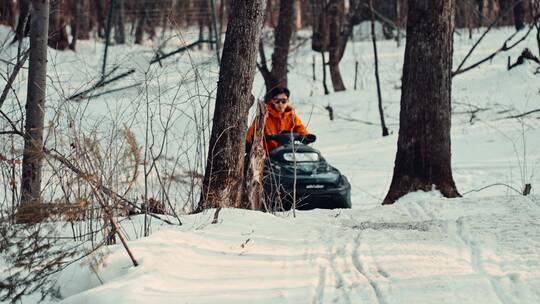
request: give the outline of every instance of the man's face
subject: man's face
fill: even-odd
[[[271,101],[274,107],[277,111],[282,113],[285,112],[286,109],[288,104],[288,98],[286,94],[282,93],[277,95],[271,100]]]

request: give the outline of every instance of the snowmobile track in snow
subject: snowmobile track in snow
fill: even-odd
[[[362,275],[368,282],[372,289],[379,304],[385,304],[387,303],[381,291],[379,286],[375,280],[369,276],[364,268],[362,263],[360,259],[359,250],[361,243],[361,236],[362,232],[359,232],[357,237],[355,240],[355,248],[352,255],[352,261],[354,266],[358,273]],[[380,269],[379,272],[380,274]]]
[[[475,241],[467,238],[464,232],[464,223],[462,215],[456,220],[457,232],[459,238],[468,248],[470,252],[470,260],[471,266],[476,273],[481,276],[487,278],[495,295],[500,302],[504,304],[510,304],[514,302],[507,297],[507,295],[503,291],[496,277],[494,277],[488,274],[483,266],[482,257],[482,253],[481,248],[477,245]]]
[[[314,297],[311,302],[313,304],[317,304],[324,303],[324,291],[326,280],[326,267],[320,265],[319,270],[319,275],[317,285],[315,292]]]

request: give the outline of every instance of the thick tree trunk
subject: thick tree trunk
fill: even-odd
[[[41,177],[43,153],[42,151],[43,143],[43,134],[45,110],[45,104],[47,60],[47,48],[49,17],[49,0],[32,0],[32,12],[30,36],[30,46],[28,80],[26,110],[25,133],[22,170],[21,199],[22,204],[26,204],[39,203],[41,196]]]
[[[453,0],[430,1],[426,0],[410,0],[409,3],[405,57],[403,72],[399,138],[392,183],[383,204],[391,204],[405,194],[419,190],[428,191],[435,187],[446,197],[460,197],[452,177],[450,132],[451,120],[450,112],[451,92],[451,73],[453,49]]]
[[[272,83],[271,87],[266,87],[267,91],[277,86],[287,86],[287,63],[291,38],[294,30],[294,19],[296,0],[281,0],[279,10],[279,20],[274,32],[275,37],[274,50],[272,56]]]
[[[201,210],[213,207],[239,207],[241,203],[244,175],[243,169],[245,148],[245,140],[247,124],[247,118],[251,97],[251,91],[254,77],[258,45],[264,17],[265,0],[233,0],[231,6],[229,20],[223,49],[213,122],[203,187],[198,209]]]

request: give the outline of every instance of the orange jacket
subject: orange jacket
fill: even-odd
[[[308,130],[304,126],[299,117],[294,113],[294,109],[289,104],[283,113],[277,111],[270,102],[267,106],[268,113],[264,127],[264,135],[271,135],[278,134],[284,131],[289,131],[303,135],[309,134]],[[268,153],[279,145],[276,141],[271,140],[265,142],[265,148]],[[247,140],[250,144],[252,142],[255,125],[252,123],[247,133]]]

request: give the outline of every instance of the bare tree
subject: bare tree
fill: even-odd
[[[122,0],[116,0],[114,3],[115,6],[114,11],[114,38],[116,43],[120,44],[124,44],[125,42],[125,38],[124,15],[125,12],[124,7],[124,1]]]
[[[0,0],[0,24],[6,25],[10,27],[14,27],[15,25],[15,8],[14,4],[12,0]]]
[[[313,29],[312,48],[314,51],[321,52],[324,58],[324,52],[329,52],[329,63],[323,62],[323,70],[328,64],[330,69],[330,74],[333,86],[335,91],[342,91],[346,89],[342,79],[339,64],[344,54],[347,41],[351,31],[351,23],[349,19],[356,15],[356,9],[349,17],[345,13],[345,4],[344,0],[312,0],[313,20]],[[358,5],[355,1],[353,5]]]
[[[287,86],[287,63],[291,38],[294,30],[296,0],[280,0],[278,23],[274,30],[274,50],[272,56],[272,68],[270,72],[266,64],[266,59],[262,42],[260,46],[261,58],[261,63],[258,67],[265,81],[266,89],[268,91],[277,86]]]
[[[251,1],[236,0],[232,2],[223,50],[212,129],[201,197],[198,208],[200,210],[211,207],[233,206],[237,207],[241,205],[243,178],[243,159],[245,151],[245,140],[247,124],[247,118],[251,97],[251,90],[254,77],[258,45],[264,17],[264,10],[266,6],[266,0],[255,0]]]
[[[375,26],[375,19],[373,9],[373,5],[372,0],[369,1],[369,6],[371,14],[371,34],[374,52],[374,60],[375,74],[377,90],[379,115],[381,123],[382,131],[382,136],[388,136],[389,134],[388,129],[385,123],[384,116],[382,101],[382,96],[381,92],[380,83],[378,63],[378,55],[376,39]]]
[[[402,85],[399,138],[393,177],[391,185],[383,204],[391,204],[405,194],[419,190],[430,191],[434,186],[446,197],[460,197],[452,177],[450,132],[451,122],[451,73],[453,49],[453,22],[454,0],[431,1],[423,0],[410,0],[408,10],[407,35]]]
[[[540,58],[540,0],[534,0],[530,5],[530,13],[532,17],[534,25],[537,31],[536,34],[536,38],[538,51],[538,55]]]
[[[53,48],[57,49],[62,50],[66,49],[69,45],[66,26],[64,18],[63,5],[62,0],[53,0],[50,2],[49,17],[49,24],[48,45]]]
[[[327,12],[329,16],[328,18],[329,34],[329,64],[331,80],[335,91],[341,91],[346,90],[340,71],[339,64],[344,54],[346,45],[349,35],[348,25],[345,22],[345,4],[344,0],[329,0]]]
[[[525,26],[525,15],[526,11],[525,2],[527,1],[521,0],[514,0],[514,6],[513,10],[514,18],[514,23],[516,30],[520,30],[524,28]]]
[[[30,35],[30,46],[27,95],[24,146],[22,170],[21,195],[21,200],[22,204],[40,203],[41,174],[43,155],[43,134],[45,110],[46,77],[47,65],[47,48],[49,17],[49,0],[31,0],[32,12]]]
[[[102,0],[93,0],[94,4],[94,8],[96,15],[97,27],[97,31],[98,37],[103,38],[105,37],[105,17],[104,8]]]
[[[144,30],[147,24],[148,20],[148,15],[145,0],[138,0],[137,3],[138,13],[135,34],[135,43],[138,44],[142,44],[144,36]]]
[[[13,43],[17,41],[22,40],[22,38],[27,36],[29,31],[30,25],[30,0],[18,0],[17,5],[19,15],[18,17],[17,26],[15,32],[15,36],[12,42]]]

